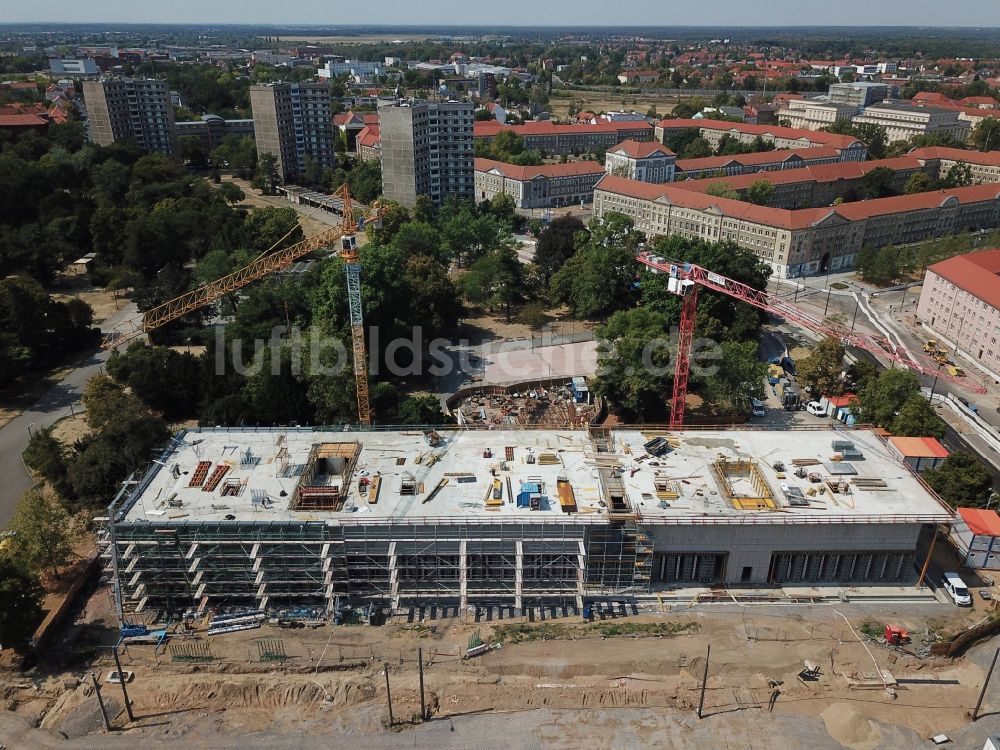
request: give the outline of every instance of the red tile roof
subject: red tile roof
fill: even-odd
[[[622,153],[632,158],[645,158],[657,153],[670,156],[675,155],[673,151],[661,144],[654,142],[642,142],[631,140],[626,140],[611,148],[606,152],[611,153]]]
[[[992,536],[996,537],[1000,536],[1000,516],[996,511],[990,510],[971,508],[957,508],[958,513],[974,535]]]
[[[921,168],[920,160],[913,156],[904,156],[890,159],[862,162],[841,162],[790,169],[763,171],[734,175],[685,180],[675,184],[685,189],[703,192],[711,185],[722,182],[734,189],[743,189],[757,181],[764,180],[774,185],[799,183],[811,181],[821,183],[847,179],[859,179],[870,171],[879,167],[887,167],[897,171],[910,169],[916,170]],[[817,151],[821,149],[796,151],[806,159],[811,151]],[[676,162],[679,169],[683,160]]]
[[[48,125],[48,121],[40,116],[32,114],[18,114],[14,115],[0,115],[0,127],[43,127]]]
[[[987,106],[991,108],[1000,108],[1000,102],[991,97],[985,96],[972,96],[959,99],[957,103],[963,107],[976,107]]]
[[[493,137],[502,130],[510,130],[522,136],[541,135],[562,135],[629,130],[652,130],[652,126],[644,121],[635,121],[613,122],[602,121],[595,124],[588,123],[574,124],[557,124],[551,121],[538,121],[526,123],[519,125],[507,125],[494,121],[476,121],[474,125],[474,137]]]
[[[356,138],[356,144],[357,148],[366,147],[376,148],[380,146],[380,125],[366,125],[358,134]]]
[[[831,208],[813,208],[790,210],[757,206],[743,201],[713,196],[681,187],[676,183],[669,185],[650,184],[608,174],[595,186],[598,190],[649,200],[666,198],[671,204],[701,210],[715,205],[725,215],[775,227],[789,229],[807,228],[836,213],[847,220],[860,220],[882,215],[937,207],[951,199],[964,203],[968,203],[1000,199],[1000,185],[981,185],[848,203]],[[996,284],[997,307],[1000,307],[1000,282]],[[1000,265],[1000,250],[996,250],[998,261]],[[982,268],[977,274],[982,278]]]
[[[804,228],[816,223],[833,213],[832,209],[806,209],[792,210],[764,207],[738,200],[718,197],[687,190],[672,184],[652,184],[607,174],[594,188],[597,190],[649,200],[663,199],[676,206],[701,210],[715,206],[725,215],[730,217],[786,229]]]
[[[850,406],[858,401],[858,399],[856,395],[852,393],[847,393],[840,396],[828,397],[827,400],[832,406],[840,408]]]
[[[677,168],[682,171],[699,171],[707,169],[722,169],[731,164],[736,164],[746,166],[766,165],[788,161],[821,159],[826,158],[839,158],[839,153],[838,149],[827,147],[817,147],[806,149],[791,149],[689,159],[682,159],[677,161]]]
[[[939,92],[930,92],[922,91],[914,95],[912,99],[913,103],[922,104],[933,103],[933,104],[946,107],[950,105],[954,106],[956,104],[949,97]]]
[[[837,148],[847,148],[858,143],[857,139],[851,136],[771,125],[761,125],[704,119],[665,119],[656,124],[666,129],[696,128],[724,132],[735,132],[758,136],[770,135],[775,138],[782,138],[794,140],[802,139],[810,142]]]
[[[1000,308],[1000,249],[991,249],[953,257],[930,266],[926,269],[945,279],[966,292],[973,295],[994,308]]]
[[[948,457],[948,452],[936,438],[930,437],[907,437],[893,436],[888,438],[889,443],[895,447],[903,457],[918,458],[944,458]]]
[[[475,168],[476,172],[484,172],[495,169],[502,173],[506,178],[522,181],[533,179],[540,176],[548,178],[604,174],[605,170],[602,165],[594,161],[572,162],[561,164],[550,164],[538,166],[521,166],[483,158],[475,158]]]
[[[923,160],[941,159],[950,160],[985,166],[1000,166],[1000,152],[995,151],[987,152],[972,151],[958,148],[938,147],[924,147],[911,150],[908,155]]]

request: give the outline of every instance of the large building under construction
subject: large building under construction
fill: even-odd
[[[384,606],[489,604],[519,608],[644,594],[683,585],[902,582],[915,578],[915,546],[923,526],[951,520],[953,512],[869,430],[643,432],[636,430],[509,430],[369,431],[290,428],[269,430],[205,429],[179,432],[145,474],[128,483],[100,520],[103,560],[125,611],[155,606],[177,608],[243,604],[265,609],[297,603],[333,608],[335,602]]]

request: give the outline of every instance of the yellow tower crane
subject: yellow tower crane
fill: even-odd
[[[317,250],[341,242],[341,253],[345,266],[353,348],[353,366],[357,390],[359,423],[366,425],[372,423],[368,393],[367,361],[360,287],[360,262],[357,250],[357,231],[365,224],[377,222],[388,212],[388,208],[376,202],[371,213],[364,217],[359,225],[346,183],[334,193],[342,201],[342,221],[340,225],[314,235],[284,249],[275,251],[278,242],[249,264],[221,278],[206,284],[148,310],[138,317],[125,321],[106,333],[102,341],[102,348],[112,348],[137,338],[167,323],[214,302],[226,294],[240,289],[255,281],[288,267],[297,260]]]

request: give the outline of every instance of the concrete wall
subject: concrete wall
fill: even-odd
[[[379,107],[379,113],[382,150],[382,176],[383,194],[386,199],[395,201],[406,207],[414,207],[417,193],[415,174],[417,168],[414,144],[412,118],[414,109],[406,107]]]
[[[794,525],[729,525],[692,527],[683,525],[651,526],[649,530],[655,553],[729,552],[726,568],[726,583],[740,583],[743,567],[752,567],[752,574],[749,583],[767,584],[772,552],[786,551],[834,551],[893,550],[914,551],[921,528],[921,524],[798,524]]]

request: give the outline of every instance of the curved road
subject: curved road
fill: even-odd
[[[71,412],[73,405],[79,402],[85,385],[94,375],[98,374],[111,351],[100,350],[89,355],[62,380],[52,387],[33,405],[0,429],[0,529],[9,523],[20,495],[34,484],[21,462],[21,454],[28,444],[30,430],[47,427]],[[108,330],[123,321],[138,314],[134,304],[130,303],[110,318],[101,323],[101,330]]]

